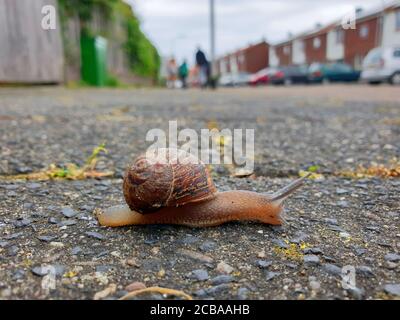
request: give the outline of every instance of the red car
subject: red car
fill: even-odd
[[[251,75],[249,83],[250,85],[254,85],[267,84],[269,81],[270,80],[271,68],[265,68]]]

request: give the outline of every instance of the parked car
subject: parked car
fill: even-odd
[[[269,83],[271,75],[276,72],[276,69],[274,68],[265,68],[251,75],[250,78],[249,84],[254,85],[258,85],[265,84]]]
[[[249,83],[250,79],[250,74],[245,72],[240,72],[236,73],[231,73],[223,75],[219,78],[219,85],[224,86],[241,86],[246,85]]]
[[[308,79],[307,66],[281,66],[283,67],[276,68],[274,73],[271,75],[270,80],[271,83],[277,85],[285,84],[288,85],[295,83],[308,83]]]
[[[359,80],[360,76],[360,71],[355,70],[349,65],[345,63],[341,63],[329,63],[325,64],[321,63],[315,63],[311,64],[308,71],[308,75],[309,81],[313,83],[334,82],[354,82]]]
[[[363,62],[361,77],[362,80],[371,84],[378,84],[382,82],[389,82],[395,85],[400,85],[400,46],[393,47],[378,47],[371,50],[364,59]]]

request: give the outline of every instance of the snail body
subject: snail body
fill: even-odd
[[[126,205],[119,205],[103,210],[98,210],[96,214],[101,225],[114,227],[129,225],[164,224],[186,225],[192,227],[207,227],[219,225],[231,221],[255,221],[266,224],[277,225],[282,224],[283,200],[301,186],[306,177],[301,178],[275,193],[271,194],[237,190],[222,192],[218,192],[213,183],[206,166],[198,161],[188,154],[184,154],[178,151],[183,157],[183,161],[173,164],[166,162],[151,161],[145,156],[138,157],[125,173],[123,187]],[[168,152],[177,152],[166,148]]]

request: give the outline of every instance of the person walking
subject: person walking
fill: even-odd
[[[186,60],[186,58],[180,66],[179,65],[178,74],[180,79],[182,83],[182,88],[185,89],[187,88],[187,79],[189,71],[188,68]]]
[[[167,87],[172,89],[175,88],[175,83],[177,79],[177,67],[175,59],[173,57],[168,61],[167,66]]]
[[[209,79],[209,70],[208,72],[209,67],[209,63],[203,51],[202,51],[199,46],[196,53],[196,63],[199,68],[199,82],[202,88],[204,88],[208,85]]]

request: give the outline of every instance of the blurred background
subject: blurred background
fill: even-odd
[[[374,84],[386,81],[396,84],[400,84],[400,2],[387,0],[291,1],[268,1],[252,0],[244,2],[221,0],[193,1],[129,0],[0,0],[0,83],[7,84],[24,83],[111,86],[132,84],[151,85],[165,85],[171,88],[202,87],[278,84],[366,81]],[[44,30],[41,21],[48,18],[42,8],[48,4],[56,8],[56,29]]]

